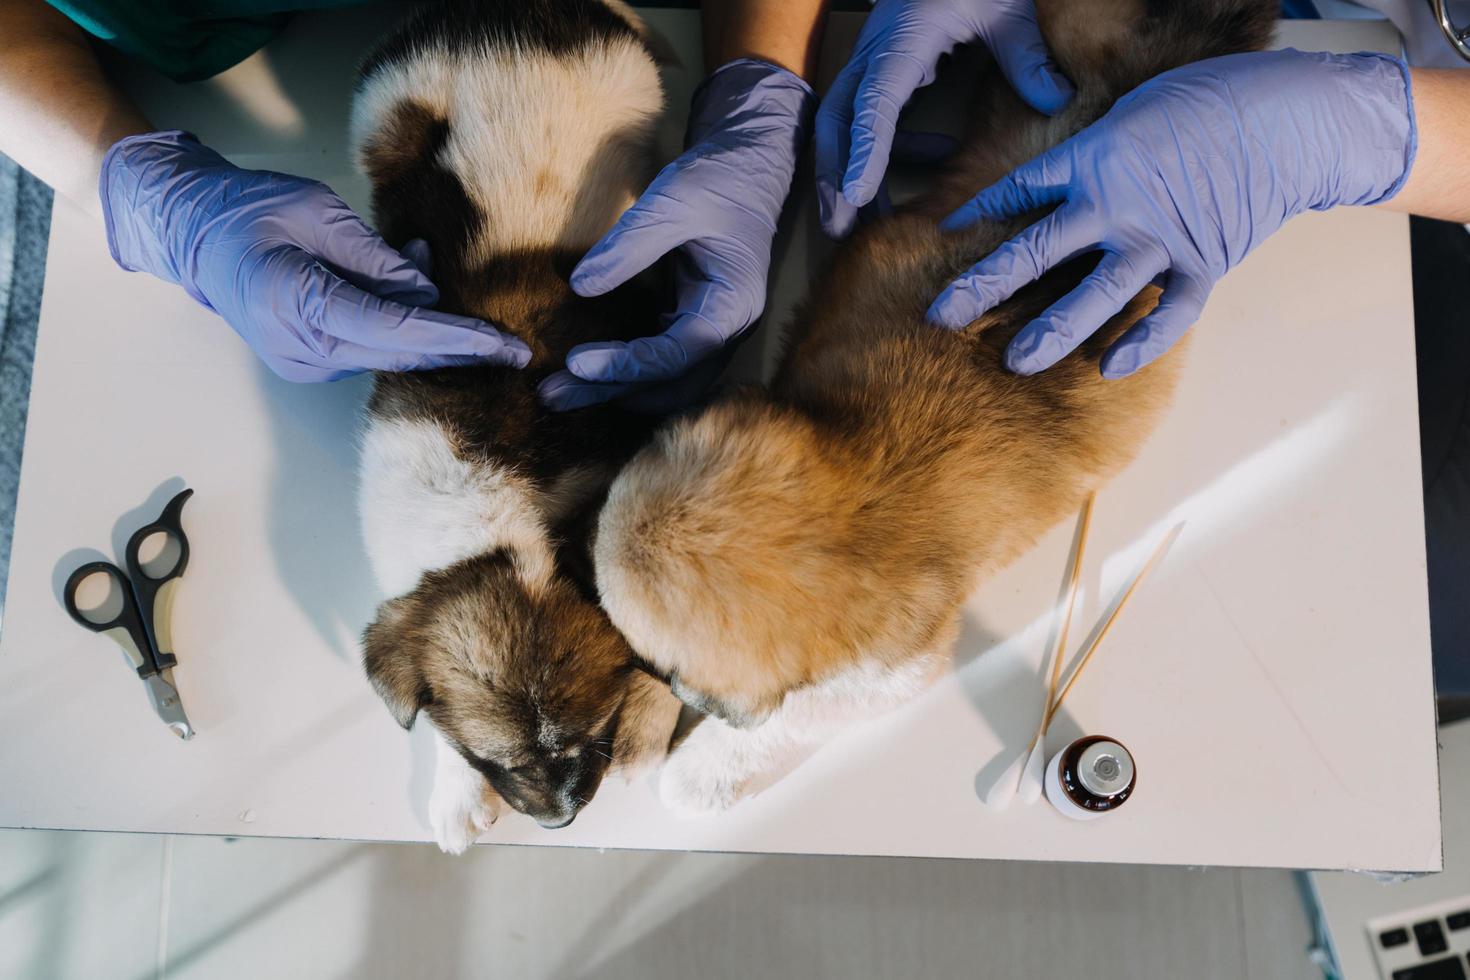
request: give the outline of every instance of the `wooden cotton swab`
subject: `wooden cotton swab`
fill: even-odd
[[[1059,709],[1065,697],[1098,647],[1134,591],[1170,547],[1184,527],[1182,523],[1174,528],[1157,547],[1146,564],[1136,575],[1091,643],[1082,654],[1078,664],[1063,689],[1049,705],[1042,727],[1022,769],[1017,793],[1027,804],[1036,802],[1043,793],[1045,766],[1044,735],[1049,722]]]
[[[1183,530],[1184,524],[1183,521],[1172,529],[1155,549],[1145,565],[1136,575],[1102,627],[1080,658],[1078,663],[1053,703],[1052,713],[1059,709],[1066,696],[1074,685],[1136,589],[1160,561]]]
[[[1081,514],[1077,546],[1070,569],[1065,609],[1053,655],[1048,689],[1037,730],[1022,757],[1026,761],[1019,773],[1020,781],[1018,791],[1023,803],[1034,803],[1040,798],[1042,787],[1040,776],[1040,758],[1044,753],[1044,737],[1054,710],[1053,706],[1061,673],[1080,577],[1095,499],[1095,493],[1090,493],[1084,502]]]

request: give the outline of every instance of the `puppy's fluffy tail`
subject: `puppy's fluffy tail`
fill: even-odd
[[[844,517],[840,473],[829,458],[833,448],[809,420],[753,391],[726,399],[697,416],[668,425],[616,478],[601,514],[594,549],[597,584],[604,607],[638,652],[662,671],[677,673],[692,682],[690,658],[702,655],[700,687],[718,694],[726,682],[748,694],[765,677],[777,690],[806,673],[805,658],[818,652],[792,639],[826,610],[842,606],[828,591],[845,581],[832,546]]]

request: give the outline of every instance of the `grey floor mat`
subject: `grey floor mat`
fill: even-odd
[[[4,595],[12,539],[14,512],[49,231],[52,191],[4,156],[0,155],[0,622],[3,622]]]

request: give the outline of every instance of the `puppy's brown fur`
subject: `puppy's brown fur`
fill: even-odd
[[[1037,7],[1053,54],[1079,90],[1073,105],[1051,120],[1025,107],[992,67],[979,90],[965,147],[932,194],[913,208],[858,232],[797,318],[789,354],[770,388],[743,390],[663,430],[619,475],[601,517],[595,557],[604,606],[641,654],[670,675],[681,698],[737,724],[754,723],[780,705],[786,694],[864,660],[895,664],[952,636],[960,604],[981,578],[1013,559],[1131,459],[1169,399],[1181,355],[1177,351],[1125,380],[1105,381],[1098,360],[1109,345],[1153,307],[1158,291],[1150,288],[1069,357],[1035,378],[1012,375],[1002,365],[1003,350],[1020,328],[1075,286],[1096,261],[1085,257],[1058,269],[958,334],[927,325],[924,311],[948,282],[1039,216],[944,236],[936,223],[975,192],[1099,117],[1117,96],[1164,69],[1211,55],[1260,47],[1272,27],[1271,4],[1257,0],[1039,0]]]

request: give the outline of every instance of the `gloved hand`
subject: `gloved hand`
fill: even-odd
[[[879,0],[867,19],[850,58],[822,101],[816,120],[815,146],[819,218],[830,237],[844,238],[854,226],[858,209],[875,199],[888,165],[900,113],[917,89],[933,82],[939,59],[960,44],[982,40],[1020,96],[1040,112],[1055,113],[1069,101],[1075,91],[1050,58],[1038,26],[1032,0]]]
[[[986,257],[942,292],[928,311],[932,323],[959,330],[1058,264],[1085,252],[1102,251],[1101,263],[1083,282],[1016,335],[1005,354],[1008,368],[1033,375],[1057,362],[1112,317],[1146,285],[1164,275],[1161,303],[1106,351],[1100,366],[1105,378],[1124,377],[1160,356],[1196,321],[1215,282],[1288,219],[1304,210],[1380,203],[1398,192],[1412,167],[1417,141],[1408,70],[1400,60],[1379,54],[1333,55],[1290,50],[1222,56],[1167,72],[1122,98],[1100,121],[989,187],[946,219],[941,228],[954,232],[982,219],[1001,220],[1051,206],[1056,209]]]
[[[111,147],[103,161],[100,190],[108,243],[115,261],[129,271],[146,271],[181,286],[197,301],[221,316],[274,372],[291,381],[332,381],[365,370],[401,371],[482,362],[524,367],[531,354],[524,344],[477,320],[420,309],[438,302],[438,290],[410,261],[391,248],[324,184],[288,175],[237,168],[188,134],[174,131],[127,137]]]
[[[641,408],[664,409],[692,400],[701,384],[711,382],[736,341],[758,319],[764,308],[772,240],[817,99],[808,85],[791,71],[757,59],[738,59],[713,72],[695,92],[684,154],[662,170],[648,189],[576,266],[570,283],[579,295],[594,296],[613,290],[671,251],[677,309],[664,333],[631,341],[580,344],[569,353],[566,370],[552,375],[541,385],[541,397],[557,411],[602,402],[631,391],[635,385],[663,384],[636,393]]]

